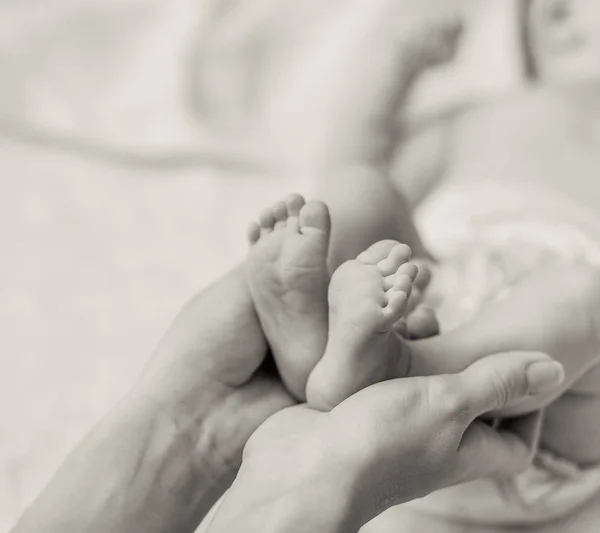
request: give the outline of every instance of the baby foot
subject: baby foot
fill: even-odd
[[[317,201],[306,204],[300,195],[291,195],[288,199],[263,212],[258,223],[252,223],[249,229],[249,239],[252,246],[246,264],[248,283],[260,321],[285,385],[300,400],[305,399],[305,389],[308,376],[322,355],[327,342],[328,316],[327,291],[329,276],[326,262],[330,235],[330,219],[328,208],[322,203]]]
[[[410,358],[408,346],[396,329],[400,324],[406,330],[403,318],[414,281],[418,272],[417,266],[409,262],[411,251],[408,246],[392,241],[383,241],[373,246],[357,258],[342,265],[333,275],[329,289],[329,338],[324,356],[310,376],[307,388],[307,399],[311,407],[328,411],[356,392],[374,383],[407,374]]]

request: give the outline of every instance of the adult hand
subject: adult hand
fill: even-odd
[[[273,363],[267,359],[268,349],[246,282],[245,271],[241,266],[198,294],[187,303],[159,345],[132,394],[137,402],[141,400],[160,407],[178,426],[186,428],[191,439],[206,444],[207,432],[218,445],[206,450],[201,445],[195,448],[206,467],[217,465],[224,470],[218,473],[226,477],[215,488],[217,497],[221,496],[232,480],[241,462],[243,448],[251,434],[273,414],[296,403],[281,381]],[[210,461],[202,455],[207,452],[211,453]]]
[[[68,458],[50,483],[14,529],[14,533],[72,533],[86,531],[121,533],[134,531],[192,533],[208,511],[231,484],[241,463],[243,447],[251,435],[270,415],[295,403],[278,378],[272,377],[263,366],[267,348],[246,284],[243,269],[237,269],[191,300],[170,329],[137,385],[90,433]]]
[[[208,531],[258,531],[268,523],[271,531],[289,531],[300,522],[305,531],[358,531],[363,525],[388,508],[426,495],[435,490],[481,477],[510,475],[525,470],[531,459],[536,427],[529,435],[520,431],[520,436],[506,429],[498,431],[478,420],[480,416],[550,386],[536,381],[544,373],[527,371],[534,363],[557,364],[544,355],[534,353],[514,353],[484,358],[459,374],[421,378],[408,378],[381,383],[361,391],[328,413],[315,412],[303,407],[293,407],[274,416],[255,433],[246,447],[243,465],[237,480],[218,511]]]

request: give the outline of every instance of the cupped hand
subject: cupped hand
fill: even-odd
[[[133,392],[134,396],[158,406],[181,428],[188,432],[191,441],[198,440],[195,449],[206,468],[223,468],[225,479],[220,482],[220,497],[226,489],[241,462],[243,448],[251,434],[273,414],[297,402],[285,388],[275,370],[271,372],[267,355],[267,345],[246,282],[244,270],[240,267],[195,296],[186,304],[158,347]],[[210,445],[208,452],[204,447],[205,443]],[[209,453],[210,457],[202,457],[202,453]]]
[[[213,531],[232,526],[237,517],[266,519],[279,502],[292,518],[295,501],[300,502],[308,525],[326,507],[351,530],[356,530],[389,507],[421,497],[439,489],[481,477],[510,475],[524,470],[531,461],[538,427],[496,430],[477,419],[486,412],[499,409],[517,399],[526,397],[540,386],[527,373],[527,368],[534,362],[544,361],[551,365],[556,364],[544,355],[533,353],[511,353],[482,359],[460,374],[419,378],[406,378],[377,384],[358,393],[328,413],[316,412],[301,406],[285,410],[271,418],[253,435],[245,449],[243,466],[236,482],[217,513]]]

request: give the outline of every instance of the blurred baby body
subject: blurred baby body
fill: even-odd
[[[478,256],[494,254],[493,266],[496,288],[485,288],[490,294],[549,261],[573,260],[600,268],[600,94],[600,88],[590,84],[584,88],[536,88],[505,99],[495,104],[471,110],[457,121],[453,141],[452,159],[439,179],[440,183],[421,204],[416,211],[416,221],[425,244],[435,255],[446,260],[450,257]],[[597,109],[587,104],[594,96],[599,100]]]
[[[512,286],[527,276],[533,276],[548,264],[563,262],[585,263],[600,270],[600,112],[589,104],[595,93],[591,85],[584,88],[536,89],[494,105],[470,111],[456,125],[453,158],[441,184],[423,202],[416,213],[418,225],[426,245],[439,260],[430,291],[431,303],[436,307],[442,330],[451,330],[473,319],[488,302],[510,295]],[[571,391],[574,398],[580,393],[589,395],[585,406],[574,404],[570,412],[551,417],[550,444],[561,456],[541,450],[535,467],[513,480],[509,489],[490,480],[439,493],[416,504],[433,512],[481,522],[522,523],[550,520],[574,509],[600,489],[600,472],[576,463],[597,461],[600,448],[600,435],[589,422],[600,409],[600,386],[600,368],[595,368]],[[476,494],[477,505],[470,505]]]

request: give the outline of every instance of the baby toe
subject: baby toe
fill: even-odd
[[[419,288],[422,291],[426,290],[431,280],[432,274],[432,264],[430,261],[421,259],[415,259],[414,261],[418,268],[418,274],[415,280],[415,286]]]
[[[305,199],[301,195],[293,193],[287,197],[285,202],[287,207],[288,215],[291,217],[298,217],[301,210],[305,204]]]
[[[413,283],[407,307],[407,312],[412,312],[417,309],[418,306],[422,305],[423,299],[423,294]]]
[[[328,235],[330,233],[331,221],[328,207],[323,202],[317,201],[311,201],[302,208],[299,214],[299,222],[301,230],[303,233],[307,230],[317,230]]]
[[[247,231],[247,236],[249,243],[253,245],[260,239],[261,229],[258,223],[253,221],[249,225]]]
[[[415,263],[408,262],[401,265],[398,270],[396,274],[399,275],[403,275],[408,276],[411,280],[411,282],[415,282],[418,276],[419,269]]]
[[[269,234],[273,231],[276,221],[274,213],[272,209],[265,209],[261,214],[258,221],[260,226],[261,236],[264,236]]]
[[[387,276],[391,275],[397,272],[401,265],[409,261],[412,253],[410,248],[404,244],[398,244],[393,247],[388,256],[388,257],[378,262],[377,265],[382,275]]]
[[[275,204],[272,209],[274,217],[276,222],[275,221],[274,229],[277,230],[285,227],[288,216],[288,208],[285,202],[282,201]]]
[[[414,285],[414,281],[416,277],[418,272],[418,268],[414,264],[410,263],[405,263],[393,274],[384,277],[384,283],[383,281],[384,290],[387,291],[396,287],[398,280],[400,276],[404,276],[410,280],[410,286]]]
[[[363,252],[357,257],[357,260],[368,265],[375,265],[381,261],[388,257],[394,247],[400,244],[398,241],[392,240],[384,240],[373,245]]]
[[[404,292],[408,296],[410,296],[412,289],[412,285],[413,281],[411,277],[403,274],[400,274],[395,276],[394,284],[392,290],[395,292]]]
[[[403,318],[404,313],[408,299],[408,295],[404,292],[394,292],[390,294],[387,305],[383,310],[384,318],[389,325],[394,324]]]

